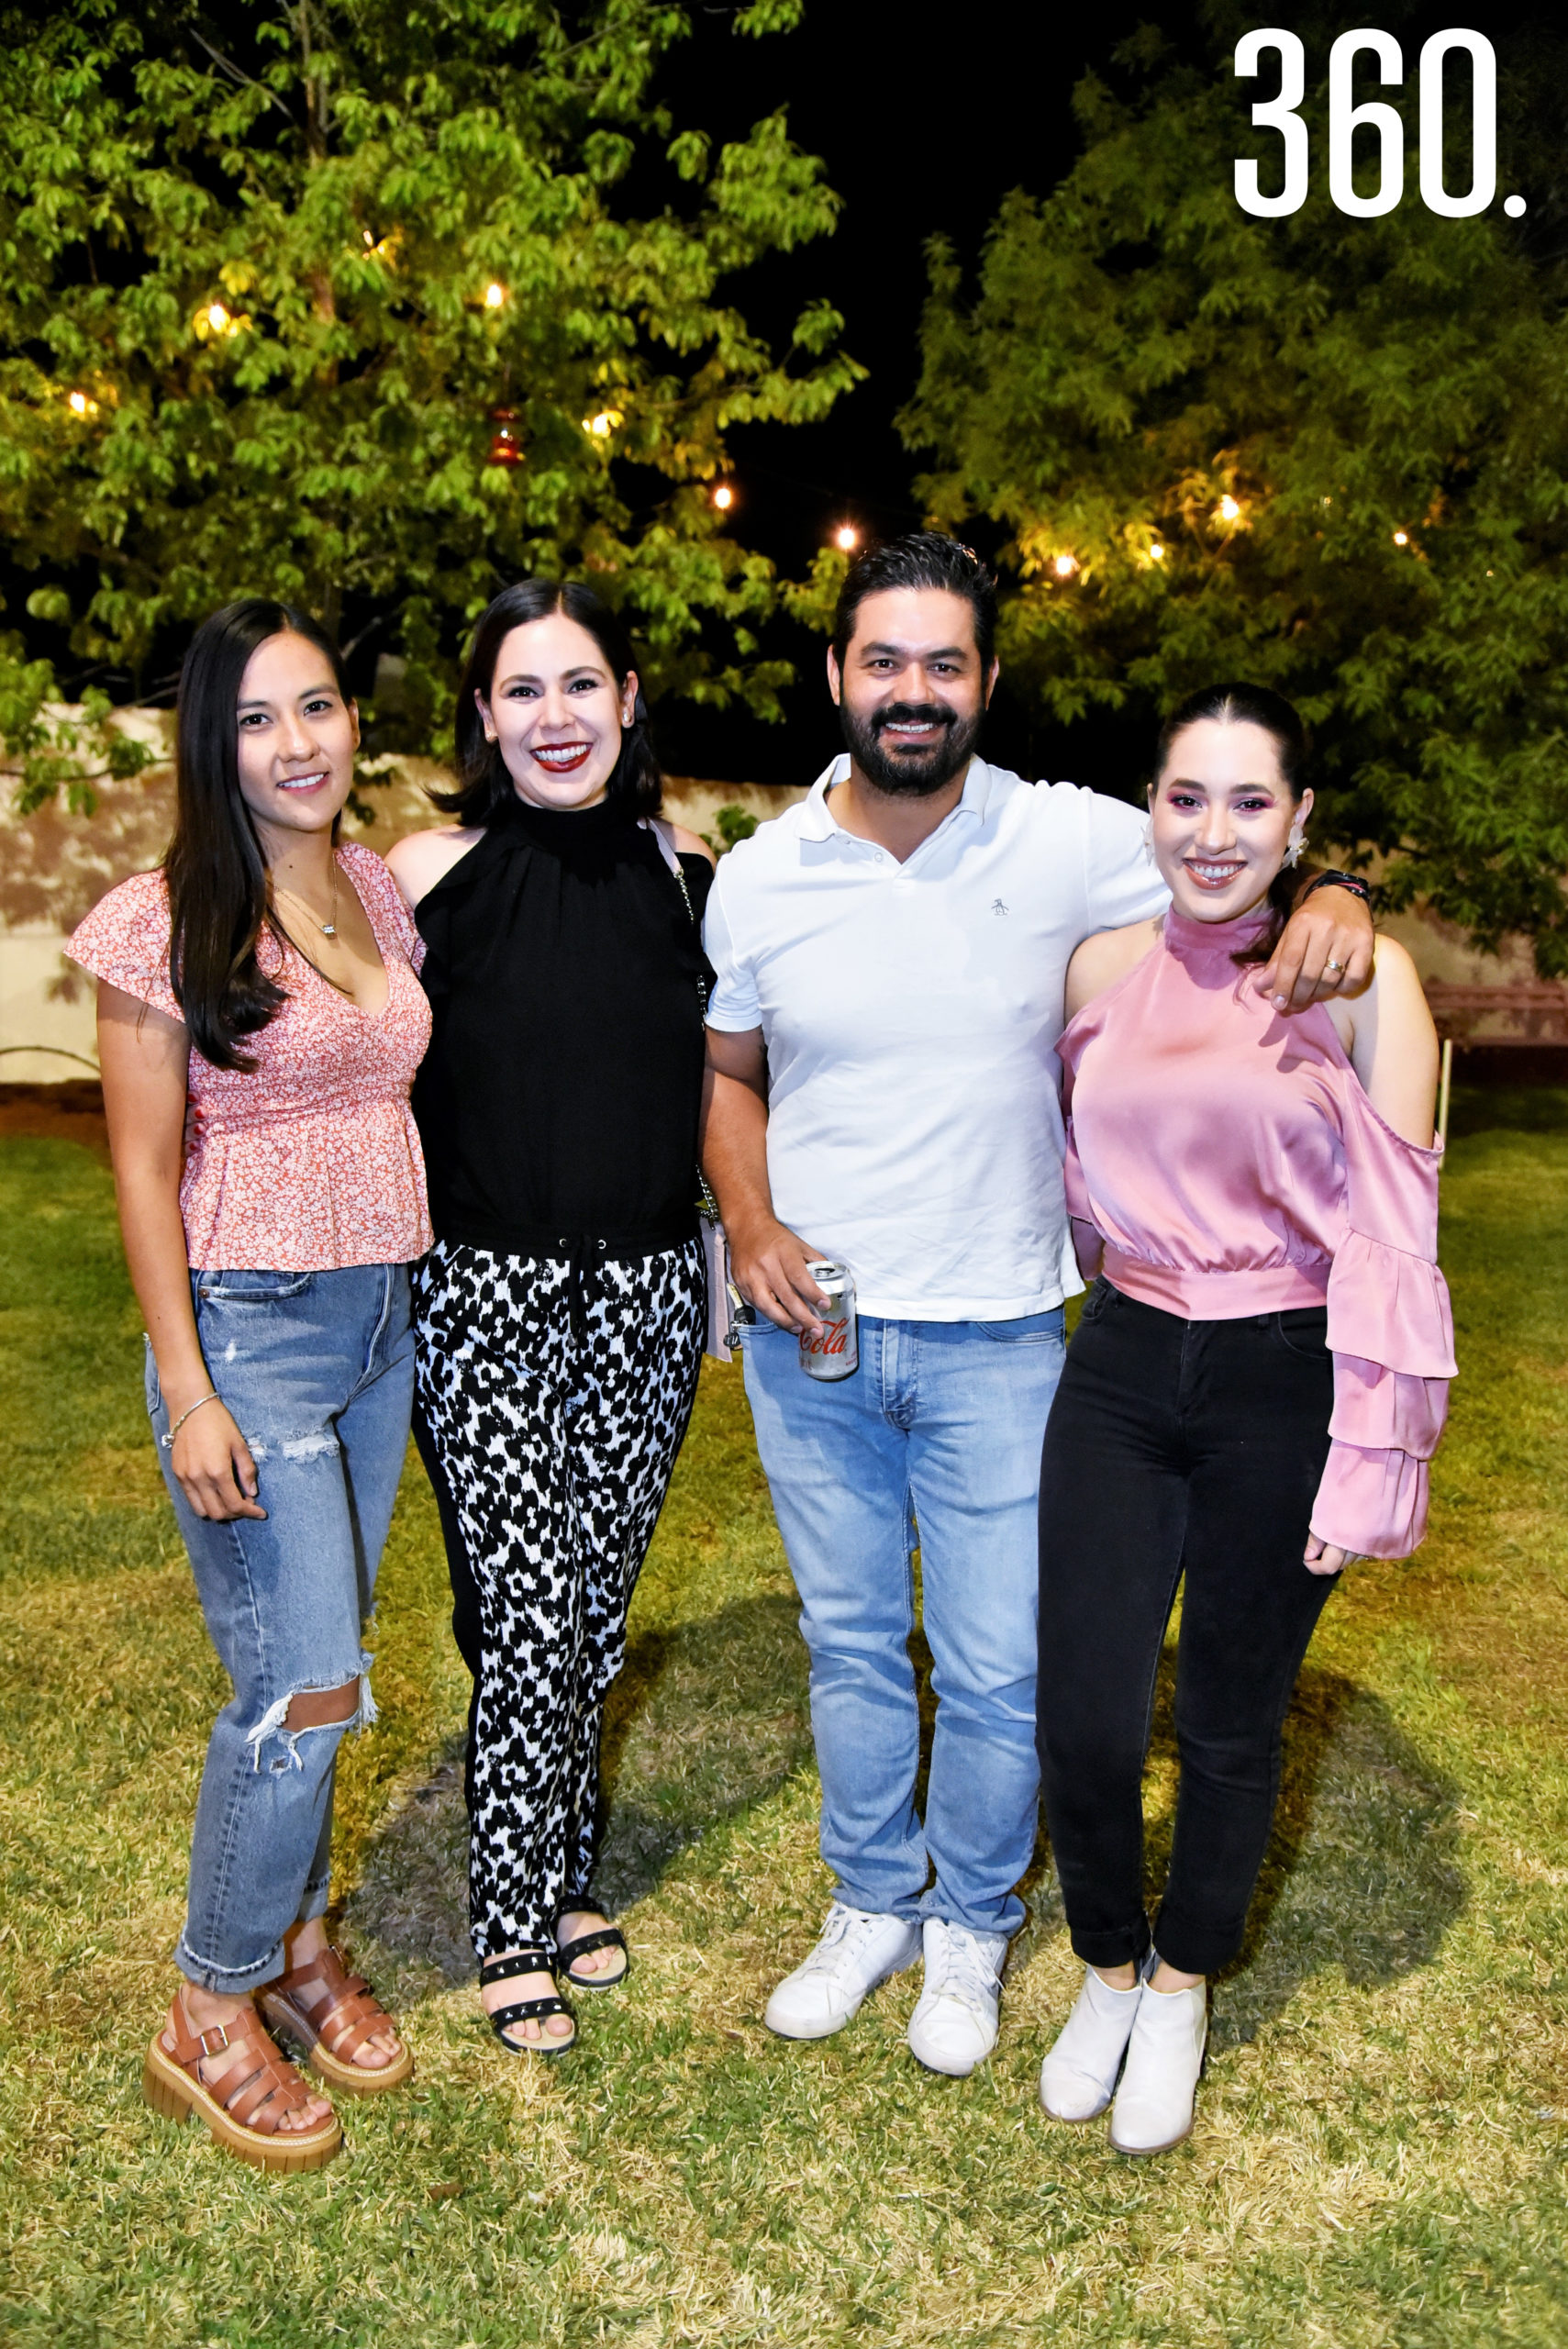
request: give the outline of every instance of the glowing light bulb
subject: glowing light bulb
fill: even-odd
[[[497,282],[492,282],[486,285],[484,296],[484,306],[490,309],[497,309],[504,306],[507,298],[506,289]]]
[[[1237,499],[1228,495],[1221,498],[1219,510],[1222,518],[1227,521],[1232,521],[1238,518],[1241,510]]]
[[[509,406],[500,406],[490,412],[496,428],[485,462],[492,466],[515,467],[525,462],[525,453],[517,429],[517,412]]]
[[[1393,538],[1395,545],[1403,547],[1408,544],[1408,534],[1401,529],[1394,531]]]
[[[621,412],[611,409],[606,409],[584,419],[584,429],[593,437],[599,440],[607,439],[623,419]]]
[[[1070,578],[1080,568],[1076,558],[1068,553],[1058,554],[1054,561],[1053,567],[1056,576],[1062,579]]]
[[[733,507],[735,500],[735,492],[730,485],[721,484],[715,488],[712,494],[712,503],[716,509],[722,513],[728,512]]]
[[[1156,562],[1161,562],[1165,559],[1166,550],[1162,544],[1157,542],[1151,544],[1150,551],[1151,559]]]
[[[834,533],[834,543],[842,552],[852,552],[859,544],[859,532],[852,525],[845,524],[839,527]]]
[[[228,329],[231,323],[230,314],[221,303],[214,303],[208,306],[206,315],[208,326],[214,333],[221,334]]]
[[[82,392],[72,392],[68,397],[68,405],[72,413],[81,417],[85,417],[90,412],[94,404]]]

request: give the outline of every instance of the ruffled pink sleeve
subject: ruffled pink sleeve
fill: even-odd
[[[167,890],[162,872],[157,870],[133,875],[106,893],[72,933],[64,950],[68,957],[86,971],[172,1019],[183,1021],[183,1016],[169,978],[171,924]]]
[[[1436,1264],[1440,1152],[1407,1143],[1378,1117],[1359,1083],[1345,1086],[1346,1234],[1334,1257],[1328,1289],[1328,1341],[1335,1361],[1335,1403],[1330,1426],[1331,1448],[1312,1513],[1311,1531],[1325,1542],[1366,1555],[1399,1559],[1417,1548],[1427,1531],[1429,1467],[1446,1419],[1448,1381],[1456,1372],[1448,1287]]]

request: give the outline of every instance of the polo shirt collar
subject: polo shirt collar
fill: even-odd
[[[840,753],[815,782],[802,806],[801,830],[804,837],[817,841],[828,841],[843,831],[831,812],[828,797],[829,790],[848,778],[851,761],[848,752]],[[985,815],[993,785],[993,769],[976,756],[971,762],[960,802],[951,813],[954,817],[967,814],[981,821]]]

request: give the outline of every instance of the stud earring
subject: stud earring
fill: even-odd
[[[1285,865],[1294,867],[1299,861],[1306,841],[1305,829],[1299,822],[1292,824],[1283,862]]]

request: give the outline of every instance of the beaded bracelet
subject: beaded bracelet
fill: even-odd
[[[163,1448],[172,1450],[176,1436],[187,1419],[207,1401],[220,1399],[217,1390],[212,1390],[186,1409],[161,1439],[161,1442]]]
[[[1296,902],[1298,908],[1315,890],[1329,885],[1343,888],[1366,904],[1371,898],[1366,882],[1357,875],[1335,870],[1326,870],[1312,876],[1299,893]]]

